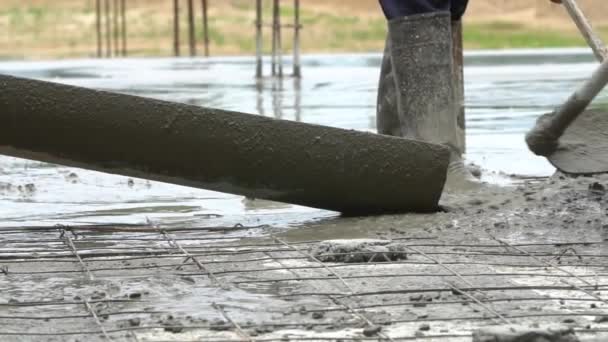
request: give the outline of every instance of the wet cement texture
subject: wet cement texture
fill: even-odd
[[[563,172],[573,174],[595,174],[608,172],[608,112],[604,110],[588,110],[575,120],[569,128],[564,133],[559,140],[558,148],[547,159],[557,168]]]
[[[572,328],[555,326],[543,329],[538,328],[534,329],[529,327],[521,326],[505,326],[501,327],[498,327],[483,329],[474,333],[473,342],[580,342]]]
[[[311,253],[314,258],[323,262],[336,262],[351,263],[395,261],[407,259],[407,252],[404,245],[387,240],[359,239],[350,239],[348,240],[329,240],[321,243],[312,249]]]
[[[468,159],[482,166],[481,178],[510,186],[482,186],[452,178],[440,203],[447,212],[361,218],[340,216],[331,212],[16,159],[0,157],[0,335],[0,341],[108,341],[344,341],[411,340],[471,342],[473,333],[485,328],[521,325],[532,330],[558,325],[571,328],[582,342],[601,342],[608,340],[608,293],[606,197],[606,176],[539,179],[508,174],[547,176],[555,171],[544,159],[530,154],[522,137],[540,114],[551,111],[597,66],[593,56],[585,51],[569,51],[483,52],[468,54],[466,72]],[[255,111],[264,115],[375,133],[375,99],[381,55],[304,56],[305,75],[301,83],[264,81],[262,85],[241,76],[253,71],[254,61],[246,58],[37,62],[0,62],[1,72],[236,111]],[[311,252],[321,245],[347,239],[381,240],[405,246],[407,260],[355,263],[314,261]]]
[[[449,211],[442,213],[330,219],[308,223],[294,229],[260,226],[189,228],[162,225],[128,226],[2,228],[0,232],[0,327],[1,341],[103,341],[105,337],[127,341],[326,341],[393,340],[471,341],[474,331],[513,324],[540,331],[557,323],[573,331],[581,342],[608,339],[608,224],[608,176],[569,178],[558,175],[547,179],[526,181],[510,187],[481,185],[443,196],[442,203]],[[400,246],[408,258],[382,262],[340,259],[342,249],[331,259],[319,260],[334,246],[348,246],[347,254],[355,256],[363,246],[383,246],[386,241]],[[322,246],[323,254],[312,254]],[[363,239],[348,243],[343,239]]]
[[[393,75],[395,85],[394,89],[387,89],[388,96],[394,93],[397,110],[392,115],[398,115],[401,129],[401,136],[450,146],[455,154],[459,155],[456,129],[457,114],[454,110],[454,101],[452,51],[451,21],[448,13],[429,13],[390,20],[388,25],[389,31],[390,53],[392,66],[387,76]],[[379,114],[388,114],[380,108]],[[394,121],[387,118],[387,122]]]

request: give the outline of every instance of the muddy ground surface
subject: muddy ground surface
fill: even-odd
[[[435,214],[332,218],[291,228],[241,226],[198,229],[159,226],[35,227],[0,230],[0,341],[91,341],[109,339],[120,341],[178,341],[385,340],[470,341],[474,330],[494,325],[517,324],[536,328],[554,324],[573,328],[581,341],[608,340],[608,176],[569,178],[557,175],[547,179],[519,180],[515,186],[472,185],[452,184],[442,200],[445,212]],[[385,239],[400,245],[400,257],[393,261],[351,262],[322,261],[311,254],[322,241],[344,239]]]

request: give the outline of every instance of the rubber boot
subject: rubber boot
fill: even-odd
[[[394,84],[393,88],[386,86],[380,90],[385,92],[379,108],[382,124],[390,127],[389,134],[395,134],[391,116],[383,112],[387,110],[396,110],[402,137],[442,144],[449,147],[452,153],[448,173],[447,188],[458,189],[469,188],[474,185],[474,178],[464,164],[461,153],[461,144],[458,132],[458,118],[460,110],[457,102],[454,85],[456,72],[453,68],[452,27],[450,12],[435,12],[392,19],[389,22],[389,34],[388,51],[390,52],[391,62],[385,78],[392,76]],[[391,108],[390,97],[394,91],[396,108]]]
[[[454,111],[455,98],[453,88],[451,17],[450,12],[434,12],[391,19],[389,23],[389,45],[391,60],[391,69],[388,75],[392,73],[396,95],[397,114],[399,119],[401,135],[403,137],[447,145],[453,150],[454,158],[460,158],[457,141],[457,115]]]
[[[391,59],[390,46],[390,36],[387,36],[383,58],[381,67],[377,98],[376,115],[377,132],[384,135],[401,136],[401,126],[397,110],[397,106],[396,89]]]

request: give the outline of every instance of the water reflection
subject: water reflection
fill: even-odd
[[[279,119],[286,119],[299,122],[302,121],[302,80],[299,78],[284,78],[271,77],[256,79],[256,104],[257,114],[264,116],[270,116]],[[271,109],[266,107],[266,102],[270,96]],[[290,88],[285,88],[286,84]],[[288,114],[292,111],[293,115]]]

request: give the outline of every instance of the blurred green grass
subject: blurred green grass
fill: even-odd
[[[516,48],[537,48],[568,47],[585,46],[585,40],[576,32],[570,32],[543,30],[536,28],[527,27],[520,23],[500,22],[490,22],[488,23],[475,23],[464,26],[463,40],[466,47],[470,48],[493,49]]]
[[[79,3],[62,1],[60,5],[56,2],[29,4],[0,8],[0,30],[8,34],[0,35],[0,58],[56,58],[93,56],[96,49],[95,18],[93,2]],[[301,12],[301,22],[303,26],[301,37],[302,52],[381,52],[385,41],[386,22],[379,12],[363,15],[355,13],[351,15],[323,9],[303,6]],[[573,25],[565,25],[563,29],[548,29],[523,23],[506,21],[464,23],[464,48],[477,49],[563,47],[586,46],[584,41]],[[213,55],[254,54],[255,50],[254,5],[249,1],[237,1],[218,9],[214,7],[210,13],[209,21],[211,49]],[[137,7],[129,8],[128,17],[128,33],[131,55],[144,56],[165,56],[173,54],[172,12],[169,3],[164,9],[144,2]],[[283,28],[283,49],[287,54],[293,47],[291,28]],[[294,7],[284,5],[281,10],[283,24],[293,23]],[[180,31],[184,52],[188,33],[186,24],[183,20]],[[202,46],[203,35],[199,16],[196,18],[196,33],[198,41]],[[268,23],[272,16],[270,3],[266,2],[263,10],[264,20]],[[265,53],[270,51],[270,32],[267,28],[264,34]],[[604,38],[608,38],[608,26],[596,28]]]

